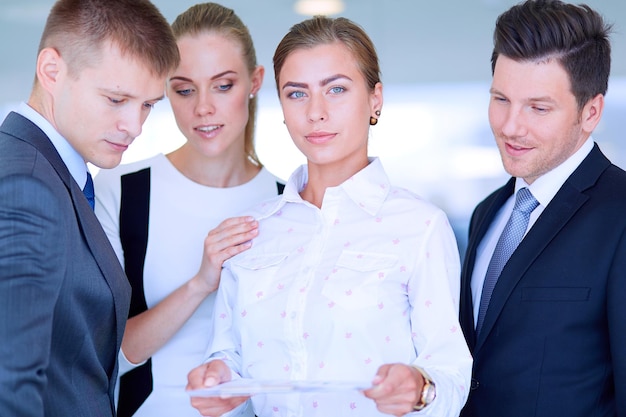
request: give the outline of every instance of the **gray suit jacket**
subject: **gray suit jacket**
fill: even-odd
[[[10,113],[0,128],[0,416],[111,416],[115,415],[113,398],[114,384],[117,372],[117,356],[128,312],[130,293],[128,282],[103,230],[83,194],[47,136],[29,120],[15,113]]]

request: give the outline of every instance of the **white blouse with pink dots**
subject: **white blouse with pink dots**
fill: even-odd
[[[260,233],[249,250],[226,262],[216,300],[208,357],[225,359],[234,372],[243,377],[269,380],[372,381],[380,365],[392,363],[414,364],[423,367],[436,382],[437,398],[418,415],[457,416],[466,400],[470,381],[472,360],[458,323],[458,307],[460,262],[454,234],[443,211],[406,190],[392,187],[379,160],[372,157],[369,165],[339,186],[327,189],[320,209],[303,200],[299,194],[308,179],[306,166],[300,167],[290,178],[282,196],[267,201],[249,213],[260,221]],[[381,416],[374,402],[356,391],[254,395],[252,401],[256,415],[262,417],[289,416]]]

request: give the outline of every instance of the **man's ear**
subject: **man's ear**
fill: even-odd
[[[598,94],[587,102],[581,113],[581,119],[582,127],[583,131],[590,133],[594,130],[600,121],[602,114],[604,106],[604,97],[602,94]]]
[[[42,88],[51,94],[56,86],[60,73],[66,69],[65,63],[56,49],[48,47],[41,50],[37,58],[36,73],[37,80]]]

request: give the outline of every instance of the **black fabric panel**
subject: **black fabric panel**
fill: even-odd
[[[147,310],[143,282],[144,264],[148,238],[150,187],[150,167],[140,171],[122,176],[121,181],[120,225],[120,236],[122,247],[124,251],[125,271],[132,288],[131,302],[129,314],[130,318]],[[117,411],[118,417],[131,417],[152,392],[153,384],[150,359],[146,363],[124,374],[120,379],[119,399]]]

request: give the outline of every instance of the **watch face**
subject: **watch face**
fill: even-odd
[[[436,389],[435,384],[425,371],[419,367],[416,366],[416,368],[422,376],[424,380],[424,384],[422,389],[421,396],[417,404],[412,408],[417,411],[418,411],[423,409],[431,403],[432,403],[436,396]]]
[[[433,402],[436,396],[436,389],[434,383],[427,381],[427,384],[423,388],[422,395],[418,404],[414,406],[414,411],[419,411],[423,409],[431,403]]]
[[[423,399],[425,404],[429,404],[435,399],[436,393],[435,387],[433,384],[429,384]]]

